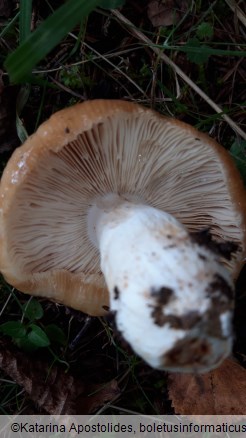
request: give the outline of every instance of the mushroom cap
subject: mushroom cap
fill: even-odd
[[[104,314],[109,302],[107,289],[100,267],[99,253],[89,236],[87,221],[88,211],[94,200],[108,193],[116,193],[123,198],[129,196],[171,214],[188,228],[191,233],[208,227],[215,241],[222,242],[233,242],[239,246],[230,261],[222,260],[236,277],[244,257],[246,242],[246,211],[245,190],[237,170],[227,151],[208,136],[177,120],[168,118],[142,106],[124,101],[110,100],[94,100],[75,105],[55,113],[20,147],[14,152],[3,173],[0,188],[0,270],[8,282],[23,292],[48,298],[93,315]]]

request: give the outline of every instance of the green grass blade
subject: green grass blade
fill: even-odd
[[[3,30],[0,33],[0,39],[2,39],[9,31],[19,17],[20,13],[18,12],[4,28],[3,26]]]
[[[11,54],[6,58],[5,67],[12,83],[19,83],[25,81],[30,74],[34,66],[48,54],[80,20],[85,18],[96,6],[100,5],[100,0],[69,0],[59,8],[50,16]]]
[[[21,0],[20,3],[20,9],[19,26],[19,30],[20,34],[19,38],[20,44],[24,42],[27,38],[29,35],[31,31],[31,25],[32,5],[32,0]]]
[[[196,46],[196,47],[191,45],[188,41],[184,46],[174,45],[153,45],[156,47],[161,48],[167,50],[173,50],[180,51],[186,53],[192,53],[194,54],[203,52],[202,53],[208,56],[212,55],[219,56],[227,56],[246,57],[246,51],[244,50],[245,46],[242,46],[242,50],[231,50],[215,49],[209,46],[207,46],[200,42],[200,46]]]
[[[25,106],[30,94],[30,84],[26,84],[21,87],[21,88],[18,94],[16,104],[16,125],[17,133],[19,138],[22,143],[27,139],[28,135],[28,134],[22,121],[20,117],[20,115],[24,107]]]

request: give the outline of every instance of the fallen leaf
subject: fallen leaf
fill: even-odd
[[[91,385],[90,388],[91,393],[87,396],[80,396],[77,400],[77,414],[90,414],[95,412],[106,403],[117,399],[120,395],[120,391],[116,380],[115,379],[102,385]],[[87,389],[86,393],[88,391],[88,387]]]
[[[1,340],[0,343],[0,368],[18,384],[23,387],[28,394],[30,398],[40,409],[44,409],[47,413],[55,415],[68,414],[76,414],[76,398],[84,389],[84,385],[79,381],[75,381],[74,377],[64,372],[63,368],[56,366],[49,369],[50,365],[42,361],[33,359],[27,355],[16,349],[10,344]]]
[[[2,340],[0,342],[0,368],[28,393],[31,400],[41,409],[51,415],[69,415],[88,414],[102,406],[104,403],[116,398],[121,393],[115,380],[101,384],[96,384],[83,380],[83,376],[76,378],[70,374],[65,372],[63,368],[57,365],[50,367],[50,364],[40,360],[34,359],[20,351],[11,344]]]
[[[185,9],[185,5],[186,1],[184,0],[151,0],[148,5],[147,13],[149,19],[154,27],[165,26],[170,26],[175,24],[181,19],[182,13]]]
[[[220,367],[210,372],[203,374],[186,374],[174,373],[169,375],[168,384],[169,397],[176,414],[187,415],[245,415],[246,411],[246,371],[242,366],[230,359],[226,359]]]

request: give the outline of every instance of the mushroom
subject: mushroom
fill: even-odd
[[[215,367],[230,353],[233,339],[232,320],[234,296],[233,278],[237,275],[243,260],[245,248],[245,192],[239,176],[228,153],[208,136],[179,121],[165,117],[145,107],[124,101],[96,100],[82,103],[58,112],[47,121],[14,152],[3,173],[0,190],[1,207],[0,224],[1,251],[0,258],[0,269],[7,281],[22,292],[49,298],[92,315],[103,315],[109,307],[115,314],[118,329],[136,352],[149,364],[156,368],[183,372],[206,371]],[[226,249],[234,251],[229,261],[221,254]]]

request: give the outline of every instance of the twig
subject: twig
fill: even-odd
[[[147,44],[163,61],[173,69],[175,73],[179,76],[198,94],[224,119],[233,130],[239,134],[242,138],[246,140],[246,134],[230,117],[223,113],[223,110],[202,90],[182,71],[180,67],[179,67],[165,54],[158,48],[153,46],[153,42],[134,26],[132,22],[131,22],[117,10],[112,10],[112,14],[121,22],[125,25],[130,32],[139,40]]]
[[[239,6],[238,5],[235,0],[225,0],[225,1],[230,8],[234,13],[236,13],[238,20],[240,20],[242,24],[246,27],[246,16]]]
[[[101,59],[102,59],[106,62],[111,66],[113,67],[115,71],[117,71],[122,75],[130,82],[146,97],[148,97],[147,96],[143,89],[134,81],[124,72],[118,67],[110,61],[105,56],[101,54],[96,50],[89,45],[88,43],[84,42],[82,44],[91,50],[97,55],[100,55]]]
[[[58,81],[54,78],[50,76],[49,75],[49,79],[57,85],[57,86],[70,94],[75,97],[78,98],[83,101],[84,100],[86,100],[85,96],[81,95],[81,94],[71,90],[71,89],[65,86]]]

